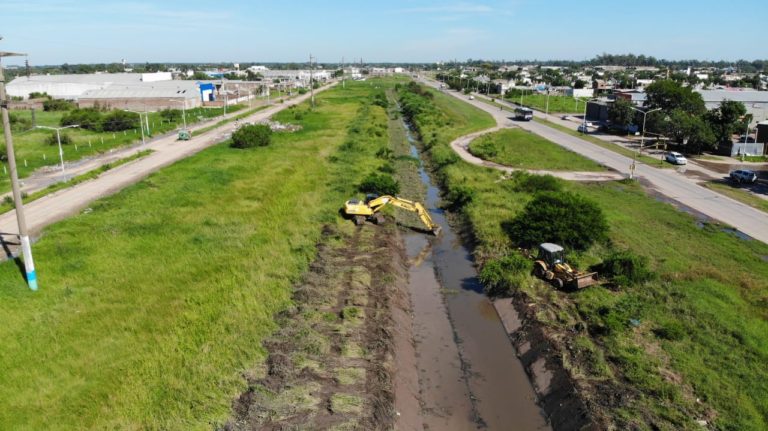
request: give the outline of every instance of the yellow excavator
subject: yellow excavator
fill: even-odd
[[[343,209],[344,215],[351,218],[356,225],[361,225],[367,220],[379,225],[385,221],[384,216],[380,212],[385,206],[390,205],[416,213],[424,225],[437,237],[441,229],[431,218],[424,206],[420,203],[389,195],[382,196],[372,195],[368,195],[365,200],[351,199],[346,201]]]
[[[577,290],[597,283],[597,273],[593,272],[590,273],[578,271],[565,262],[565,255],[563,247],[552,243],[542,243],[539,247],[539,253],[534,265],[534,275],[549,282],[558,289],[564,288]]]

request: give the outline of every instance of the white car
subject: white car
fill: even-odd
[[[578,126],[577,131],[583,133],[588,133],[589,131],[588,126],[582,123]]]
[[[687,164],[687,160],[681,153],[675,152],[669,152],[666,156],[666,161],[673,164],[680,165],[685,165]]]
[[[475,98],[475,97],[471,95],[467,98],[470,100],[474,100]]]

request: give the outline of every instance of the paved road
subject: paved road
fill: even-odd
[[[764,243],[768,243],[768,215],[754,208],[698,185],[696,180],[688,178],[675,170],[654,168],[637,161],[635,175],[649,182],[656,191],[712,219],[720,221]],[[454,91],[446,91],[446,93],[473,105],[491,114],[500,126],[511,127],[515,125],[531,131],[568,149],[622,173],[627,173],[633,160],[589,142],[536,122],[516,122],[509,118],[510,113],[478,100],[470,100],[465,96]],[[424,82],[436,88],[440,87],[438,82],[429,80]],[[539,116],[544,114],[534,113]]]
[[[32,237],[37,237],[44,227],[69,216],[87,207],[89,203],[99,198],[113,194],[127,186],[137,182],[154,172],[224,140],[228,138],[235,128],[235,123],[229,123],[193,138],[189,141],[177,141],[175,135],[159,139],[147,144],[146,148],[154,150],[152,154],[120,166],[106,172],[97,178],[51,194],[25,205],[28,228]],[[11,246],[17,241],[18,229],[15,210],[0,215],[0,236]],[[290,106],[298,104],[310,97],[308,93],[294,99],[258,112],[244,119],[245,123],[264,120]]]

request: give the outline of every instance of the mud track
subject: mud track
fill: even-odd
[[[341,228],[325,227],[317,257],[302,281],[294,287],[294,306],[278,317],[278,331],[264,343],[268,355],[264,369],[256,370],[247,378],[249,387],[233,404],[233,418],[224,426],[226,430],[345,429],[386,430],[394,427],[394,333],[399,325],[392,316],[409,317],[402,307],[407,307],[408,301],[404,288],[406,268],[399,235],[394,225],[354,227],[350,225]]]

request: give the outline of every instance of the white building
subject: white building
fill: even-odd
[[[85,92],[91,90],[105,89],[113,85],[129,85],[134,84],[167,81],[173,80],[171,72],[159,72],[155,73],[107,73],[52,75],[33,75],[29,77],[21,76],[7,84],[7,92],[10,96],[28,98],[31,92],[47,93],[51,97],[63,99],[76,99]]]

